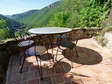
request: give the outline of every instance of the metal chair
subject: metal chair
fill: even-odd
[[[34,46],[34,41],[32,40],[26,40],[27,37],[25,36],[28,35],[28,36],[30,35],[26,33],[24,36],[20,34],[20,38],[22,38],[22,41],[20,42],[18,42],[17,46],[19,47],[19,51],[23,53],[24,54],[22,62],[20,62],[20,67],[21,65],[20,70],[19,72],[22,73],[23,71],[22,72],[25,61],[26,57],[29,56],[29,52],[27,50],[32,47]]]
[[[13,47],[12,51],[12,53],[14,48],[16,51],[15,53],[23,53],[24,55],[23,54],[23,59],[19,60],[21,61],[20,64],[20,68],[19,73],[22,74],[23,72],[23,70],[25,62],[27,56],[29,56],[29,51],[28,53],[29,50],[27,49],[31,49],[29,48],[34,47],[35,49],[34,50],[35,54],[34,54],[36,58],[37,62],[37,63],[39,66],[39,72],[41,79],[43,78],[42,75],[43,75],[42,72],[41,64],[41,60],[37,58],[40,57],[46,50],[46,48],[42,46],[40,46],[38,45],[40,40],[38,37],[39,36],[34,36],[37,38],[34,38],[31,40],[32,39],[28,40],[27,39],[28,36],[29,38],[30,34],[24,32],[24,35],[22,32],[22,35],[20,31],[19,30],[20,33],[18,33],[19,37],[17,37],[13,31],[13,35],[15,35],[14,37],[17,43],[16,45],[12,45],[11,47]]]
[[[17,37],[14,31],[13,33],[12,31],[13,35],[13,36],[16,42],[16,44],[11,45],[10,48],[11,50],[10,55],[17,55],[17,53],[23,53],[24,54],[23,59],[20,60],[20,68],[19,72],[22,73],[23,71],[22,72],[23,68],[24,65],[25,61],[25,60],[28,55],[27,49],[32,48],[30,47],[34,46],[34,41],[32,40],[27,40],[27,36],[28,37],[31,35],[29,34],[24,32],[24,35],[23,33],[21,34],[20,30],[18,31],[14,30],[17,32],[19,32]]]
[[[78,40],[76,40],[76,43],[74,43],[70,41],[69,42],[69,37],[65,36],[67,35],[63,35],[61,36],[57,39],[61,39],[58,41],[58,47],[62,50],[63,50],[60,46],[68,48],[73,51],[72,52],[72,54],[75,48],[76,53],[76,57],[79,57],[78,54],[76,47]]]
[[[61,47],[61,46],[67,48],[71,50],[72,52],[71,53],[73,57],[74,55],[74,51],[75,49],[76,57],[79,58],[78,52],[76,47],[78,40],[76,40],[76,43],[74,43],[70,41],[68,40],[70,40],[69,37],[65,36],[67,35],[63,35],[58,38],[59,39],[60,39],[58,43],[58,45],[59,49],[63,50]],[[73,63],[71,61],[71,65],[73,69]]]

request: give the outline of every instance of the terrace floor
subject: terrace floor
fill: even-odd
[[[78,60],[75,56],[75,52],[74,51],[74,56],[71,55],[69,49],[64,49],[64,51],[62,51],[60,50],[58,57],[58,59],[65,58],[61,60],[62,61],[55,63],[52,67],[50,62],[49,61],[51,57],[49,54],[49,57],[45,55],[43,56],[42,66],[41,65],[43,72],[43,80],[40,80],[40,79],[37,62],[36,61],[35,56],[31,55],[32,56],[27,57],[23,70],[23,72],[21,75],[19,72],[20,60],[23,56],[21,53],[19,57],[15,56],[12,56],[10,59],[9,65],[7,73],[6,84],[112,84],[112,55],[110,51],[109,53],[109,50],[105,48],[103,48],[96,43],[96,41],[91,38],[92,39],[84,39],[79,41],[78,44],[77,48],[79,57]],[[73,65],[73,68],[70,66]],[[54,53],[55,55],[55,50]],[[30,50],[31,52],[31,49]],[[50,50],[49,51],[50,53]]]

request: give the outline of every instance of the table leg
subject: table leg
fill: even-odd
[[[23,68],[25,61],[26,56],[26,52],[24,52],[23,63],[22,61],[21,67],[19,72],[22,73]]]
[[[50,40],[50,45],[52,50],[50,51],[52,52],[53,60],[52,60],[54,64],[55,60],[55,58],[53,54],[54,53],[53,50],[53,36],[51,36],[49,40]]]

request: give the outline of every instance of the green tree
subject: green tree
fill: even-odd
[[[2,40],[7,39],[9,35],[9,31],[6,29],[0,29],[0,40]]]
[[[3,19],[0,19],[0,40],[3,40],[8,38],[9,36],[9,31],[7,26],[7,22]]]
[[[69,13],[65,11],[66,12],[60,12],[56,13],[52,19],[50,20],[49,25],[50,26],[54,26],[55,25],[56,26],[65,27],[68,19],[69,19],[70,14]]]
[[[7,24],[5,20],[4,19],[0,19],[0,28],[3,28],[7,27]]]

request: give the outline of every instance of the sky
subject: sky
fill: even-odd
[[[57,1],[60,1],[58,0],[0,0],[0,14],[6,15],[10,15],[20,13],[25,12],[29,10],[38,9],[40,9],[48,5]]]

